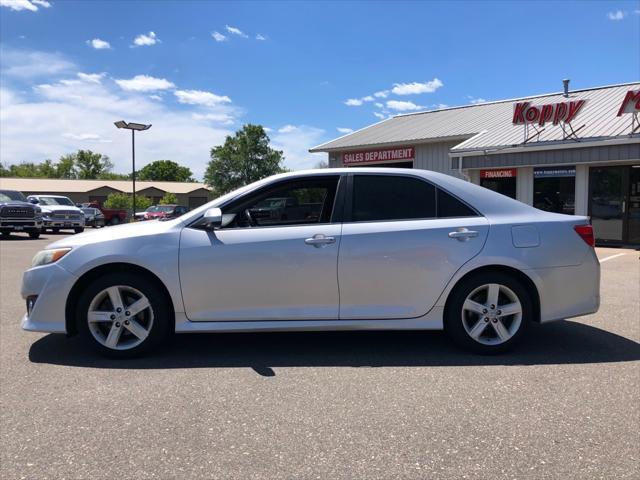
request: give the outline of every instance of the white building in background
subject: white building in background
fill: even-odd
[[[640,244],[640,82],[569,91],[569,81],[564,81],[564,92],[396,116],[313,148],[310,152],[328,152],[329,167],[356,166],[387,166],[433,170],[464,178],[544,210],[591,216],[598,241],[602,244]]]

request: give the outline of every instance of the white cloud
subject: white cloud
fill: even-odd
[[[374,101],[374,97],[370,95],[366,96],[361,98],[363,99],[360,99],[364,102],[370,102]]]
[[[152,94],[154,95],[149,95],[149,98],[156,101],[161,101],[163,100],[161,96],[160,95]]]
[[[476,97],[478,98],[471,96],[467,96],[467,99],[468,97],[470,103],[473,104],[483,103],[487,102],[487,100],[481,97]]]
[[[267,133],[273,132],[273,129],[268,127],[263,127],[263,130]]]
[[[288,124],[278,129],[278,133],[289,133],[293,132],[297,130],[297,127],[293,125],[289,124]]]
[[[344,104],[348,106],[361,106],[363,103],[364,102],[360,99],[351,98],[344,101]]]
[[[337,131],[344,134],[348,134],[353,132],[354,130],[350,128],[338,127],[337,126]]]
[[[386,102],[386,107],[392,110],[401,111],[409,111],[418,110],[424,107],[414,103],[410,101],[403,101],[391,100]]]
[[[207,113],[203,114],[197,113],[192,114],[192,118],[196,120],[209,121],[226,125],[230,125],[234,123],[234,119],[231,115],[224,113]]]
[[[175,87],[173,83],[163,78],[158,78],[146,75],[137,75],[130,79],[116,79],[115,81],[123,90],[130,91],[143,92],[161,90],[169,89]]]
[[[167,104],[150,100],[146,93],[124,92],[110,82],[96,83],[82,82],[78,85],[69,86],[58,82],[37,87],[28,99],[19,97],[15,91],[2,88],[0,94],[2,105],[0,112],[0,157],[4,163],[18,163],[28,161],[40,161],[47,158],[56,159],[63,155],[86,147],[86,142],[95,142],[96,150],[109,156],[115,164],[114,172],[125,172],[130,171],[130,137],[114,127],[113,122],[120,119],[154,124],[151,129],[140,134],[136,147],[136,159],[142,165],[158,159],[171,159],[191,168],[197,178],[201,178],[208,163],[210,147],[224,143],[225,137],[232,133],[228,128],[215,123],[194,119],[190,110],[184,108],[176,109]]]
[[[16,11],[27,10],[35,12],[39,10],[38,6],[45,8],[51,7],[51,5],[48,1],[42,0],[0,0],[0,7],[6,7],[12,10]]]
[[[184,104],[208,106],[214,106],[225,103],[231,103],[231,99],[227,96],[220,96],[208,91],[190,90],[176,90],[174,93],[180,103]]]
[[[608,12],[607,15],[608,19],[614,21],[618,21],[622,20],[626,17],[627,13],[621,10],[617,10],[612,12]]]
[[[248,38],[248,35],[247,35],[239,29],[235,27],[227,25],[225,25],[225,29],[230,33],[234,35],[240,36],[244,38]]]
[[[160,40],[154,32],[151,31],[147,34],[141,34],[134,38],[134,46],[151,46],[156,44],[160,42]]]
[[[259,41],[263,41],[267,40],[267,37],[263,36],[263,35],[258,33],[257,35],[256,33],[255,39]]]
[[[102,79],[104,78],[106,74],[104,73],[99,73],[89,74],[81,72],[77,73],[78,78],[86,82],[95,83],[101,83]]]
[[[380,119],[384,119],[386,118],[384,114],[377,112],[373,112],[373,115]]]
[[[384,108],[384,105],[381,103],[377,102],[373,104],[378,108]]]
[[[213,39],[217,42],[222,42],[227,40],[227,37],[217,31],[215,31],[211,34]]]
[[[406,95],[426,93],[432,93],[439,88],[443,86],[442,81],[435,77],[433,80],[425,82],[399,83],[394,84],[394,86],[391,91],[397,95]]]
[[[387,90],[382,90],[384,91],[379,91],[374,93],[373,96],[377,98],[384,98],[388,97],[389,91]]]
[[[295,170],[310,168],[317,164],[319,160],[326,159],[326,154],[322,153],[310,154],[308,149],[325,141],[325,130],[316,127],[304,125],[287,125],[286,131],[282,132],[281,129],[276,134],[271,137],[272,141],[272,147],[284,152],[285,159],[284,163],[286,167]]]
[[[95,39],[89,40],[86,43],[90,46],[95,49],[110,49],[111,47],[110,43],[107,41],[97,38],[93,38]]]
[[[76,67],[73,63],[60,54],[37,51],[8,49],[2,48],[0,51],[1,62],[3,75],[22,78],[24,79],[29,78],[45,77],[49,78],[69,72]]]

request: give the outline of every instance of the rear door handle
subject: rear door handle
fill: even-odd
[[[322,234],[317,234],[312,237],[304,240],[305,244],[313,246],[317,248],[320,248],[326,245],[335,243],[335,237],[330,236],[326,236]]]
[[[468,230],[467,228],[459,228],[455,231],[449,232],[448,236],[453,239],[456,239],[460,241],[466,241],[470,239],[479,236],[477,231]]]

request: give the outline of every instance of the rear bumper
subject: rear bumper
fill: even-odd
[[[540,319],[541,323],[595,313],[599,309],[600,303],[600,266],[594,251],[592,249],[586,256],[582,265],[529,270],[533,277],[537,277],[537,283],[540,299]]]

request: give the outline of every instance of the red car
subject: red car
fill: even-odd
[[[158,206],[151,207],[145,212],[144,216],[144,220],[160,219],[173,218],[180,216],[187,212],[187,208],[183,206],[175,205],[156,205]]]
[[[95,208],[101,211],[104,216],[106,225],[116,225],[121,223],[125,223],[128,215],[126,209],[107,209],[102,207],[99,203],[95,202],[88,203],[82,204],[82,207],[91,208]]]

